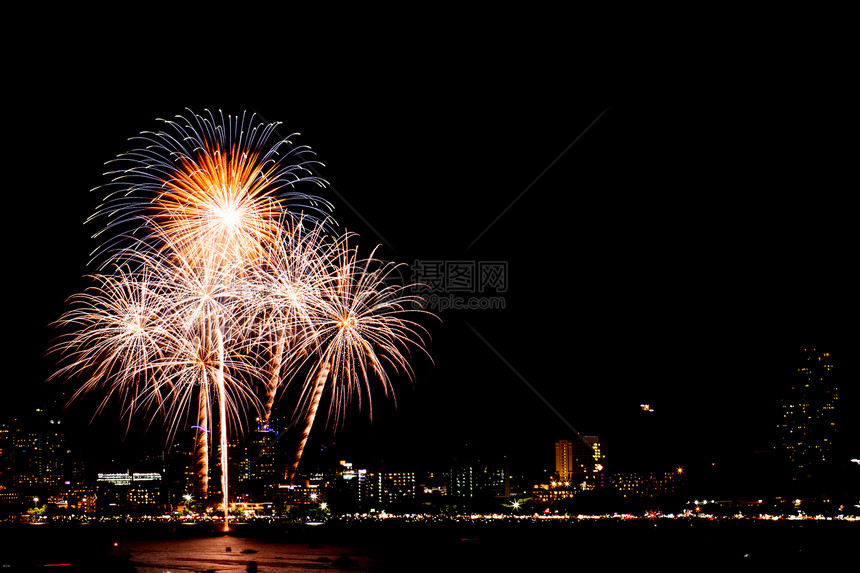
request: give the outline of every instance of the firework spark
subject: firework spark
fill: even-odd
[[[114,237],[105,242],[96,253],[107,261],[101,267],[140,259],[140,253],[161,253],[162,257],[147,256],[140,268],[146,268],[152,260],[182,261],[173,274],[172,296],[186,302],[166,309],[167,316],[182,318],[163,328],[178,342],[185,343],[186,355],[175,355],[155,369],[160,380],[173,380],[166,373],[197,369],[192,378],[202,387],[198,400],[198,425],[213,429],[208,387],[216,388],[221,438],[223,504],[227,528],[228,510],[226,447],[228,414],[237,409],[228,399],[229,390],[245,395],[244,387],[226,378],[226,362],[234,358],[225,351],[227,324],[242,314],[234,304],[225,310],[219,291],[232,287],[249,261],[263,256],[281,234],[282,222],[298,211],[317,212],[322,203],[316,198],[295,190],[299,183],[326,184],[309,169],[314,161],[305,158],[311,153],[308,147],[293,147],[289,139],[274,139],[277,123],[256,122],[254,115],[237,117],[220,115],[220,121],[209,111],[206,116],[194,114],[188,119],[177,115],[177,121],[167,120],[165,131],[144,132],[136,139],[145,145],[114,160],[119,168],[110,172],[109,194],[93,218],[107,221],[98,235],[114,232]],[[175,414],[190,402],[186,393],[169,391],[172,402],[162,402],[159,392],[150,393]],[[118,386],[137,387],[141,374],[124,368],[113,379],[123,379]],[[210,448],[205,431],[198,436],[203,448]],[[196,331],[188,328],[193,324],[203,325]],[[109,364],[95,361],[103,369]]]
[[[258,258],[249,266],[246,278],[252,294],[249,298],[254,308],[255,328],[260,346],[269,353],[270,373],[267,387],[264,423],[268,423],[277,393],[289,372],[282,372],[285,358],[292,354],[293,349],[303,347],[303,341],[314,337],[317,326],[319,300],[325,284],[330,280],[327,264],[342,247],[345,238],[330,240],[324,233],[326,224],[301,220],[284,226],[281,240],[277,242],[277,247]]]
[[[329,206],[317,197],[296,190],[297,185],[309,182],[323,187],[326,183],[310,169],[317,161],[306,158],[312,151],[306,146],[293,146],[289,138],[274,138],[278,123],[258,123],[254,115],[237,117],[220,115],[220,120],[208,111],[206,116],[194,114],[188,119],[180,115],[174,120],[162,120],[169,129],[144,133],[135,138],[144,145],[115,159],[118,168],[105,174],[111,177],[106,198],[92,219],[106,221],[97,235],[113,231],[117,235],[102,246],[99,252],[111,259],[126,252],[119,238],[131,234],[158,245],[168,245],[187,256],[204,259],[215,265],[238,264],[250,257],[259,256],[279,237],[282,219],[299,212],[318,213]]]
[[[330,237],[327,217],[318,217],[327,204],[296,189],[298,184],[326,184],[313,173],[308,147],[292,147],[288,139],[274,139],[277,124],[256,122],[254,116],[218,118],[210,112],[166,122],[166,130],[142,133],[137,139],[145,145],[118,158],[105,201],[91,219],[104,221],[96,237],[109,236],[96,251],[99,273],[91,277],[95,285],[75,297],[58,324],[73,329],[54,347],[65,359],[56,375],[84,378],[73,399],[95,391],[104,393],[97,414],[115,397],[128,419],[141,410],[166,420],[168,439],[191,419],[197,429],[197,451],[204,499],[213,434],[218,430],[225,529],[228,525],[227,433],[241,430],[254,410],[268,423],[279,390],[295,380],[302,384],[297,413],[304,411],[304,429],[295,461],[286,473],[293,478],[324,392],[330,390],[329,418],[338,425],[349,402],[371,400],[371,378],[380,380],[386,396],[392,393],[388,370],[414,377],[407,357],[410,346],[424,350],[425,330],[405,314],[418,311],[419,300],[391,282],[398,266],[374,258],[358,259],[357,249],[348,247],[348,236]]]
[[[104,394],[99,411],[114,397],[121,401],[123,414],[130,420],[136,412],[151,411],[150,424],[155,418],[163,419],[168,430],[168,440],[195,415],[198,427],[198,470],[201,476],[200,491],[205,494],[210,445],[208,432],[218,429],[222,455],[226,457],[226,440],[230,428],[240,432],[250,412],[260,412],[260,404],[253,389],[258,359],[247,352],[243,331],[244,308],[241,285],[232,274],[216,271],[207,265],[201,266],[174,253],[148,253],[141,248],[133,260],[137,264],[118,267],[111,275],[93,275],[94,286],[71,300],[71,307],[58,322],[59,326],[71,327],[72,331],[60,339],[53,350],[63,353],[65,362],[55,376],[84,378],[84,382],[71,399],[96,391]],[[227,465],[222,458],[222,491],[226,499]]]
[[[292,359],[300,363],[314,361],[302,391],[303,401],[308,405],[304,429],[296,457],[288,470],[288,479],[292,479],[297,468],[324,389],[330,388],[329,419],[338,426],[348,405],[355,399],[361,409],[364,399],[368,405],[368,414],[372,417],[371,379],[379,380],[385,396],[394,395],[388,371],[403,373],[413,380],[414,374],[409,362],[410,346],[426,353],[424,340],[427,333],[426,328],[405,317],[412,313],[430,314],[421,309],[421,298],[408,293],[410,287],[393,283],[393,276],[400,265],[381,262],[372,255],[365,259],[358,258],[358,248],[350,248],[345,240],[332,253],[327,280],[322,282],[319,294],[315,299],[313,336],[302,338],[292,352]]]

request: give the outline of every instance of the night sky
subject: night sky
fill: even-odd
[[[95,227],[83,223],[99,202],[105,162],[134,146],[127,138],[160,126],[156,119],[207,109],[257,113],[262,120],[284,122],[279,132],[316,151],[339,225],[360,234],[361,251],[394,261],[506,261],[509,281],[504,310],[448,310],[427,321],[434,363],[416,355],[417,384],[398,378],[398,403],[377,401],[372,425],[356,411],[334,438],[346,453],[395,464],[440,463],[467,448],[487,459],[507,454],[518,468],[552,467],[552,441],[577,432],[605,439],[610,462],[622,468],[656,460],[667,467],[770,448],[777,392],[789,383],[800,350],[808,346],[830,348],[845,379],[840,388],[846,438],[856,439],[860,353],[857,349],[855,159],[856,117],[850,117],[838,74],[810,63],[753,57],[742,62],[679,62],[668,69],[584,64],[563,41],[524,44],[489,35],[477,42],[460,29],[444,35],[407,33],[350,44],[344,51],[294,53],[217,73],[212,61],[198,74],[188,60],[148,67],[144,52],[127,61],[95,59],[108,44],[81,51],[56,49],[50,59],[23,59],[12,69],[14,91],[4,124],[13,143],[6,184],[6,359],[4,416],[39,405],[52,362],[43,358],[66,297],[81,289]],[[108,424],[119,412],[107,410],[98,424]],[[644,419],[639,404],[650,403],[655,411]]]

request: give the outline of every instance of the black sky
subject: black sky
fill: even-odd
[[[796,352],[809,345],[831,348],[845,374],[843,403],[848,435],[856,435],[857,380],[856,223],[854,160],[856,123],[837,73],[816,63],[759,54],[739,58],[677,59],[664,68],[644,62],[601,62],[570,47],[563,36],[529,43],[453,29],[442,42],[435,32],[356,39],[344,48],[255,59],[253,67],[241,68],[232,60],[149,66],[144,52],[114,59],[95,58],[109,43],[78,52],[58,43],[49,57],[20,60],[13,68],[12,102],[7,104],[7,135],[14,140],[6,198],[8,364],[4,416],[38,403],[50,365],[42,358],[51,337],[46,324],[60,316],[65,298],[80,289],[95,229],[83,223],[98,203],[104,162],[131,148],[128,138],[159,125],[155,120],[202,109],[255,112],[265,121],[283,121],[281,133],[301,132],[294,142],[311,146],[321,160],[338,223],[360,234],[362,249],[380,245],[379,257],[411,264],[417,260],[507,261],[510,278],[504,310],[444,311],[430,327],[435,366],[417,357],[417,384],[399,381],[398,407],[379,401],[372,426],[356,415],[336,438],[350,447],[394,462],[446,457],[468,442],[481,452],[550,465],[552,440],[578,432],[605,436],[621,461],[657,456],[671,463],[769,447],[775,393],[788,382]],[[653,403],[654,417],[644,428],[638,405]]]

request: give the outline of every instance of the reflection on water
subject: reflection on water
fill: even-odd
[[[336,571],[373,571],[377,573],[425,572],[530,571],[569,570],[572,558],[579,569],[671,568],[686,563],[715,565],[731,571],[773,569],[797,570],[800,565],[819,571],[826,565],[860,561],[857,523],[818,522],[800,523],[751,520],[588,521],[545,523],[498,522],[494,523],[448,520],[418,523],[387,519],[362,521],[336,520],[323,525],[262,523],[236,526],[228,535],[208,525],[151,524],[23,525],[0,524],[0,571],[109,571],[113,573],[193,572]]]
[[[320,570],[342,569],[352,571],[367,571],[375,564],[374,559],[358,549],[339,546],[276,543],[272,542],[224,536],[220,537],[185,539],[132,541],[123,544],[122,548],[129,557],[129,561],[138,573],[162,573],[168,571],[202,571],[235,572],[281,570],[295,572],[315,572]]]

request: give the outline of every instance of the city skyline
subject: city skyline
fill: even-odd
[[[455,499],[473,499],[473,490],[516,499],[532,499],[539,505],[573,498],[581,491],[615,492],[622,497],[638,497],[651,490],[663,496],[683,493],[737,499],[843,494],[855,461],[840,460],[851,453],[851,445],[841,441],[842,420],[830,352],[808,348],[799,357],[794,377],[777,398],[770,424],[777,428],[770,450],[743,460],[744,466],[733,466],[718,458],[718,467],[689,464],[689,458],[674,466],[661,459],[637,464],[613,459],[613,449],[597,436],[587,435],[553,441],[552,445],[536,440],[529,446],[540,458],[538,465],[526,465],[520,451],[503,454],[475,447],[448,452],[446,459],[428,457],[418,460],[364,458],[323,438],[315,440],[297,477],[295,495],[305,496],[316,490],[321,495],[344,495],[331,480],[347,467],[350,475],[377,480],[376,504],[421,499],[417,489],[429,487]],[[93,451],[75,428],[64,422],[62,410],[55,404],[0,421],[0,478],[7,504],[16,496],[37,494],[54,500],[54,490],[92,492],[99,481],[131,487],[132,481],[157,482],[132,488],[137,503],[173,503],[187,495],[202,499],[195,473],[194,430],[180,431],[167,447],[155,440],[101,440]],[[243,438],[230,440],[231,500],[248,503],[268,503],[290,492],[281,489],[291,482],[285,476],[300,436],[289,417],[274,417],[269,426],[259,421]],[[218,464],[210,468],[210,493],[218,491]],[[640,444],[654,435],[642,432],[626,437],[631,443]],[[641,404],[640,410],[646,419],[656,411],[650,404]],[[307,491],[306,479],[322,489]],[[401,483],[397,476],[409,474],[409,483]],[[113,500],[118,493],[112,490],[106,499]]]
[[[430,323],[432,363],[418,359],[416,382],[394,380],[398,405],[380,403],[371,423],[354,411],[333,439],[376,458],[418,452],[444,457],[467,444],[489,451],[527,452],[531,443],[581,435],[599,435],[616,460],[698,458],[702,463],[770,448],[775,395],[794,372],[793,355],[809,345],[830,349],[842,376],[855,380],[860,372],[851,271],[854,255],[853,223],[844,184],[849,157],[840,137],[844,107],[831,97],[839,85],[812,96],[792,90],[792,70],[775,70],[766,79],[743,69],[716,87],[706,77],[649,88],[632,77],[621,85],[570,83],[563,60],[490,63],[478,73],[449,53],[442,53],[443,69],[426,60],[407,71],[384,65],[368,78],[346,66],[321,72],[328,82],[359,80],[367,89],[345,100],[323,82],[282,93],[273,85],[211,91],[189,83],[165,92],[149,84],[117,98],[109,77],[93,78],[92,91],[68,93],[60,115],[43,114],[67,77],[61,62],[45,73],[19,68],[18,114],[11,122],[20,150],[14,188],[37,190],[15,194],[8,208],[18,216],[3,228],[18,282],[6,284],[13,340],[8,350],[17,362],[3,416],[38,402],[53,364],[43,356],[55,333],[47,326],[63,312],[66,298],[82,288],[96,229],[84,223],[99,203],[105,163],[132,146],[126,139],[157,125],[155,119],[210,107],[234,114],[253,110],[311,147],[325,166],[320,172],[332,185],[322,194],[335,204],[337,221],[358,234],[365,253],[378,243],[382,256],[405,264],[405,278],[435,263],[504,263],[506,285],[484,292],[445,289],[442,294],[462,300],[500,298],[505,307],[441,310],[439,323]],[[117,409],[105,411],[92,430],[126,431]],[[661,437],[644,448],[624,441],[645,423]],[[841,407],[853,411],[860,400],[851,382],[841,385]],[[858,422],[849,415],[844,433],[856,441]],[[331,440],[333,435],[319,426],[313,440]],[[431,70],[439,80],[429,89],[423,75]],[[51,178],[32,182],[49,164]],[[82,407],[73,414],[84,420],[93,414]]]
[[[310,17],[294,7],[234,12],[252,25],[207,27],[205,20],[127,18],[56,16],[11,19],[4,79],[6,160],[3,210],[4,392],[0,401],[0,564],[4,570],[184,570],[519,571],[696,566],[732,569],[816,570],[860,560],[860,336],[858,332],[855,108],[851,57],[836,17],[756,20],[744,13],[708,35],[713,16],[691,20],[695,34],[667,34],[639,24],[647,35],[584,34],[601,21],[528,6],[514,12],[433,5],[418,13],[362,8],[364,18]],[[281,310],[266,279],[289,258],[261,244],[264,264],[253,269],[265,296],[247,297],[245,250],[260,239],[212,252],[185,223],[197,197],[163,194],[192,181],[235,189],[226,165],[250,165],[250,156],[216,152],[178,177],[169,148],[199,149],[197,138],[161,139],[167,121],[207,114],[277,124],[271,133],[283,160],[302,147],[314,155],[312,174],[327,184],[280,190],[311,193],[332,207],[327,237],[346,236],[359,255],[399,264],[385,284],[406,283],[436,317],[416,317],[427,346],[405,358],[415,377],[393,375],[330,419],[331,395],[346,397],[316,350],[291,355],[307,362],[286,387],[276,387],[277,373],[290,370],[278,345]],[[198,416],[169,418],[95,390],[65,406],[84,379],[54,379],[60,355],[48,353],[65,327],[55,325],[101,270],[119,276],[124,270],[100,267],[121,224],[105,225],[137,210],[152,215],[132,235],[159,228],[189,232],[173,243],[194,268],[218,268],[214,287],[238,304],[186,322],[188,306],[164,251],[148,251],[147,272],[162,273],[156,315],[176,341],[197,341],[197,376],[182,385]],[[128,161],[116,159],[128,151],[158,172],[141,194],[108,200],[106,186]],[[249,369],[248,414],[221,424],[227,400],[225,373]],[[274,319],[271,338],[231,348],[246,359],[225,368],[230,341],[251,340],[260,323],[221,320],[255,313]],[[332,294],[315,300],[321,321]],[[83,351],[93,365],[111,357]],[[275,227],[257,228],[282,245]],[[235,210],[215,218],[230,227]],[[250,145],[256,135],[232,133]],[[358,323],[341,315],[340,329]]]

